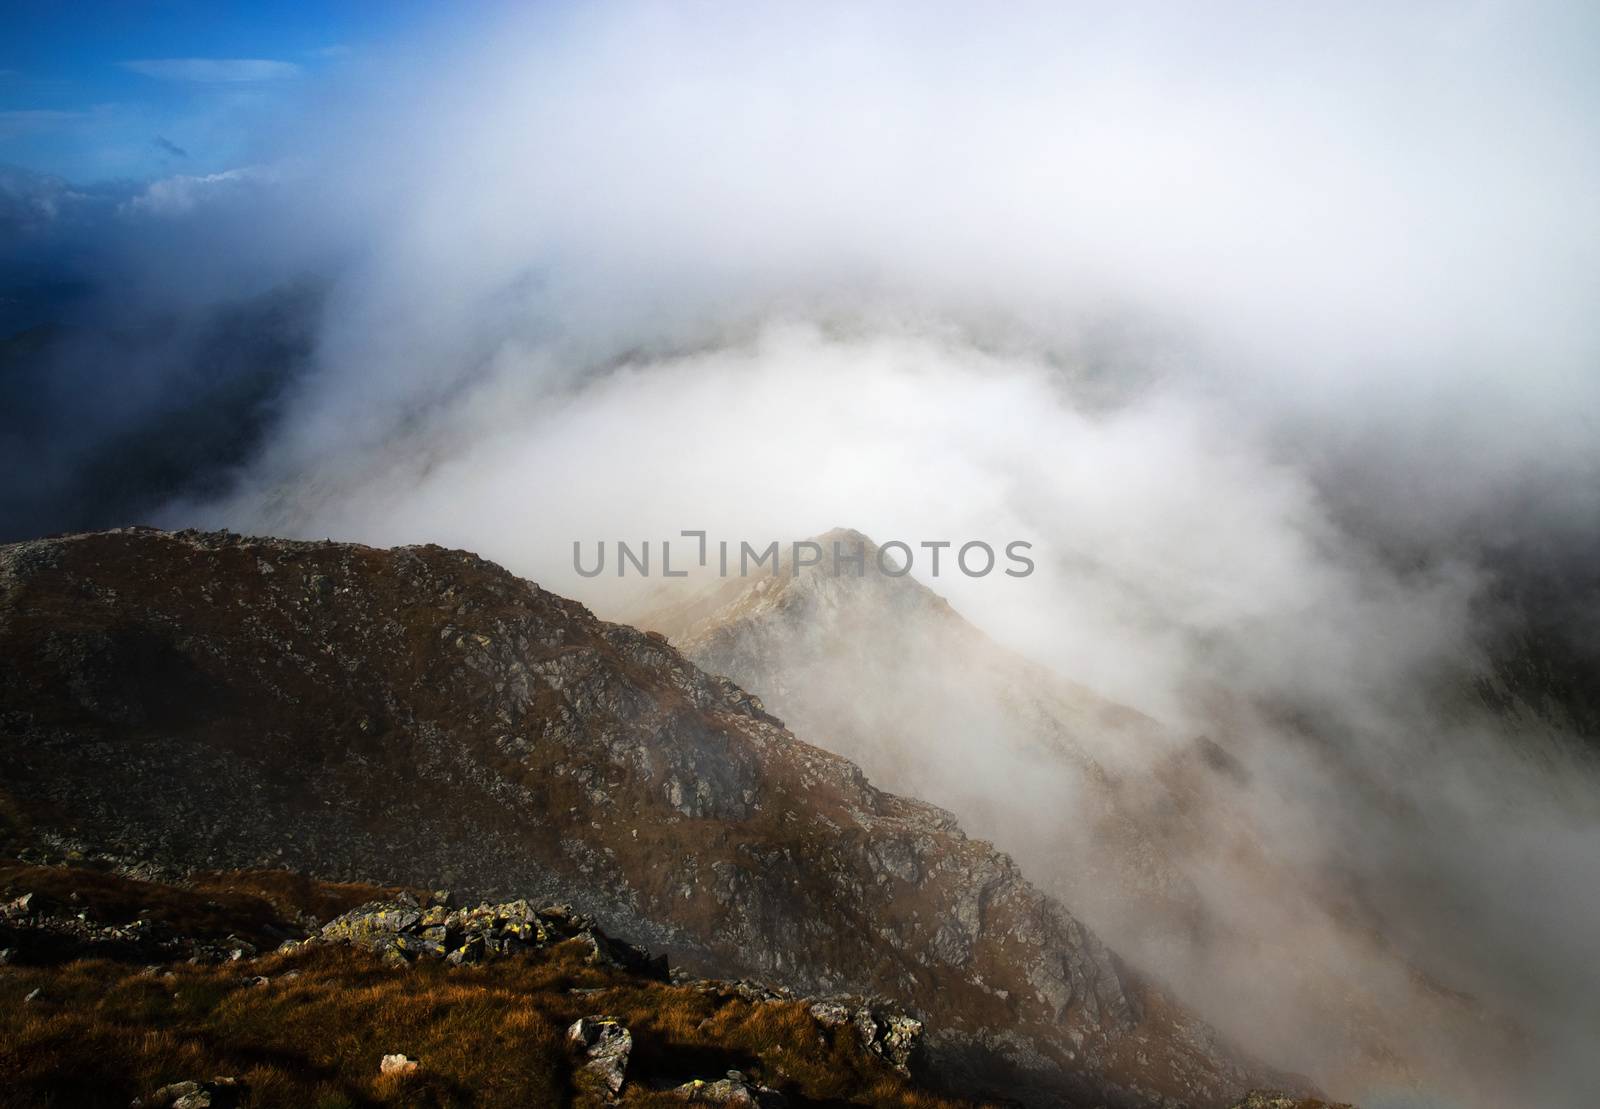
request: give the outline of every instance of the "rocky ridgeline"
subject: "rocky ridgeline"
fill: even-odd
[[[336,881],[419,888],[442,882],[476,900],[522,895],[537,904],[565,903],[702,975],[778,982],[805,995],[893,996],[926,1019],[929,1069],[950,1092],[1062,1105],[1226,1107],[1249,1088],[1286,1084],[1238,1055],[1189,1012],[1133,973],[1067,909],[1032,886],[1009,857],[966,835],[948,811],[875,789],[854,764],[800,740],[733,682],[706,674],[657,637],[612,623],[470,554],[427,546],[395,549],[134,529],[0,546],[0,734],[0,841],[70,847],[90,857],[148,862],[164,873],[277,866]],[[450,940],[401,931],[417,952]]]
[[[828,748],[860,765],[880,786],[949,808],[969,831],[990,838],[1020,859],[1031,880],[1070,901],[1073,910],[1119,936],[1123,955],[1189,942],[1205,916],[1198,890],[1179,864],[1194,844],[1163,837],[1173,799],[1161,790],[1146,798],[1097,761],[1092,750],[1163,749],[1171,743],[1154,720],[1082,688],[998,645],[916,578],[882,572],[879,547],[859,532],[838,529],[810,539],[825,552],[822,562],[797,570],[786,560],[777,574],[666,583],[634,622],[660,633],[694,663],[757,694],[800,735],[820,737]],[[862,571],[832,565],[835,545],[843,552],[864,551]],[[981,764],[969,753],[981,741]]]

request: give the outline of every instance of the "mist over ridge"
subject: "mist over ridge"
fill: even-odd
[[[1600,1085],[1589,1047],[1599,1026],[1600,794],[1595,788],[1600,541],[1600,18],[1584,4],[1233,5],[1219,11],[1153,3],[1116,6],[813,5],[480,9],[391,40],[321,77],[229,170],[111,186],[19,171],[0,180],[1,253],[18,325],[4,350],[5,464],[38,476],[0,498],[4,537],[133,521],[301,537],[463,546],[619,620],[641,610],[648,584],[572,573],[571,543],[651,538],[704,528],[716,539],[801,539],[840,524],[883,539],[1030,540],[1039,571],[1025,579],[920,578],[1001,645],[1160,722],[1172,742],[1208,734],[1250,764],[1282,860],[1348,872],[1375,898],[1394,944],[1528,1034],[1504,1066],[1540,1106],[1589,1105]],[[1102,739],[1097,758],[1137,775],[1171,752]]]

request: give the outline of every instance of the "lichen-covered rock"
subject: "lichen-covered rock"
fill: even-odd
[[[674,1088],[671,1092],[685,1101],[735,1107],[742,1109],[778,1109],[787,1103],[780,1091],[753,1083],[740,1071],[729,1071],[725,1077],[715,1080],[695,1079]]]
[[[847,1023],[850,1019],[850,1009],[842,1003],[834,1000],[823,1000],[810,1006],[809,1011],[818,1022],[826,1026],[832,1027]]]
[[[633,1042],[631,1032],[614,1017],[596,1016],[577,1019],[568,1029],[567,1040],[569,1046],[581,1054],[584,1059],[581,1070],[599,1081],[607,1092],[613,1095],[620,1093],[625,1080],[626,1069]]]
[[[909,1075],[913,1058],[922,1035],[923,1022],[903,1014],[892,1014],[878,1025],[878,1032],[870,1049],[881,1055],[902,1074]]]
[[[457,966],[515,954],[573,940],[588,948],[587,961],[662,980],[670,977],[666,958],[607,936],[591,919],[562,904],[536,910],[526,899],[448,911],[441,903],[413,912],[400,902],[372,902],[347,912],[324,925],[319,933],[320,940],[365,947],[399,963],[422,959],[443,959]]]
[[[858,1037],[863,1048],[883,1058],[900,1073],[909,1075],[912,1061],[922,1037],[923,1022],[882,1001],[870,1001],[858,998],[827,998],[811,1004],[808,1011],[824,1027],[835,1028],[850,1025]]]

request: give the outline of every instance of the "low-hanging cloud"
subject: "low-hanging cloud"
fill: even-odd
[[[799,538],[842,523],[884,539],[1031,539],[1041,568],[1028,580],[941,578],[936,587],[999,640],[1187,734],[1224,728],[1285,799],[1270,818],[1287,858],[1349,867],[1376,891],[1397,943],[1534,1031],[1539,1047],[1522,1076],[1534,1104],[1581,1105],[1594,1084],[1572,1029],[1592,1029],[1595,812],[1588,778],[1559,724],[1485,713],[1478,690],[1524,574],[1554,574],[1570,633],[1590,611],[1575,589],[1596,543],[1600,240],[1595,16],[1581,5],[1193,6],[1175,4],[756,8],[634,6],[492,14],[374,52],[316,89],[306,117],[259,140],[254,171],[158,181],[118,208],[102,272],[164,310],[195,314],[312,274],[319,296],[306,365],[274,395],[272,429],[216,490],[169,500],[160,519],[305,535],[464,545],[615,615],[639,597],[570,572],[571,541],[655,538],[702,527],[731,539]],[[1328,774],[1318,743],[1382,805]],[[1150,753],[1109,751],[1134,772]]]

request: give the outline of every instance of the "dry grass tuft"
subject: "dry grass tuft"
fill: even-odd
[[[141,968],[100,960],[0,971],[0,1084],[9,1106],[117,1106],[170,1082],[230,1074],[248,1082],[247,1106],[556,1106],[588,1103],[573,1080],[574,1062],[564,1046],[564,1029],[579,1016],[601,1012],[620,1016],[635,1036],[624,1105],[683,1104],[657,1087],[697,1077],[715,1079],[734,1066],[789,1095],[792,1104],[839,1103],[930,1108],[951,1104],[917,1091],[883,1062],[860,1051],[852,1030],[823,1031],[799,1002],[749,1002],[728,995],[649,981],[584,964],[581,944],[569,944],[476,967],[454,968],[431,962],[396,969],[364,950],[323,945],[224,965]],[[414,1075],[379,1075],[380,1056],[401,1051],[422,1063]]]

